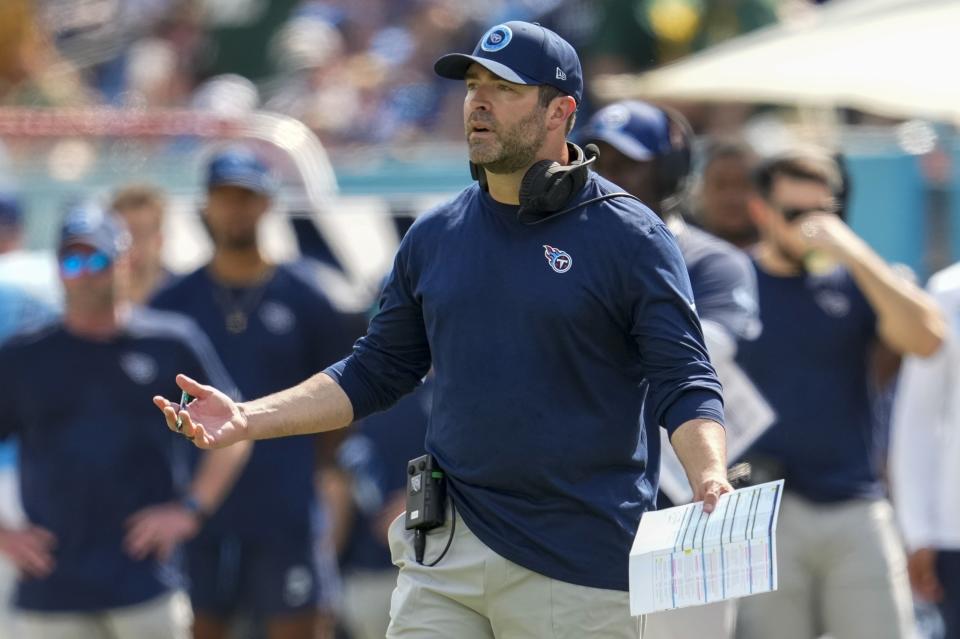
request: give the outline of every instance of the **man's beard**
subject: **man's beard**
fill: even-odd
[[[545,109],[537,106],[529,114],[514,125],[506,129],[496,129],[495,139],[475,144],[470,143],[469,136],[469,125],[467,129],[470,161],[491,173],[498,174],[506,174],[513,173],[531,165],[542,146],[547,134],[546,126],[543,120]],[[483,123],[490,121],[478,118],[473,120]]]
[[[108,311],[115,306],[119,298],[116,283],[109,286],[99,287],[89,287],[85,290],[79,291],[72,291],[68,290],[66,294],[68,306],[87,313],[100,313]]]
[[[774,240],[771,244],[774,251],[779,257],[782,260],[799,269],[803,269],[805,260],[803,255],[798,255],[778,240]]]
[[[721,237],[736,246],[748,246],[756,243],[760,238],[760,234],[758,230],[751,226],[744,226],[733,229],[712,229],[711,232]]]
[[[236,252],[241,252],[250,251],[256,248],[258,244],[258,240],[256,232],[248,234],[232,234],[229,231],[218,234],[214,234],[214,243],[218,249]]]

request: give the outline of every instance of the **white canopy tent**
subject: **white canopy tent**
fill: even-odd
[[[839,0],[797,18],[735,39],[662,68],[640,75],[622,75],[599,78],[596,87],[601,96],[611,99],[627,98],[782,103],[830,107],[850,107],[891,117],[919,117],[960,122],[960,88],[955,67],[960,59],[960,0]]]

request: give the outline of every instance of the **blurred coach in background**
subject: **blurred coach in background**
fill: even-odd
[[[19,436],[21,490],[27,521],[22,527],[0,529],[0,550],[18,566],[21,575],[15,600],[17,639],[188,639],[192,614],[177,567],[171,561],[176,546],[199,532],[207,515],[215,511],[248,457],[249,445],[205,454],[188,486],[182,457],[191,450],[157,437],[141,404],[158,392],[171,392],[168,375],[185,368],[230,390],[233,386],[205,336],[185,317],[131,306],[125,300],[127,232],[114,216],[92,206],[72,208],[63,224],[59,249],[60,276],[66,293],[63,320],[17,337],[0,349],[0,409],[4,417],[0,434]]]
[[[842,639],[897,639],[912,636],[913,616],[903,551],[881,479],[877,429],[868,391],[868,363],[875,348],[927,357],[938,349],[946,333],[943,317],[931,297],[894,271],[837,216],[839,195],[847,189],[841,170],[832,157],[816,149],[796,149],[766,160],[756,172],[756,193],[749,208],[762,236],[753,256],[757,276],[763,332],[757,340],[741,342],[737,358],[777,413],[777,420],[747,453],[756,469],[786,480],[778,528],[779,590],[740,601],[737,636],[741,639],[810,639],[826,634]]]
[[[308,260],[276,264],[265,259],[257,232],[276,192],[276,180],[266,162],[250,148],[233,146],[217,151],[206,168],[207,198],[202,216],[215,248],[211,262],[167,285],[151,302],[155,307],[182,312],[196,320],[231,371],[243,396],[254,397],[281,390],[347,353],[354,338],[344,314],[340,313],[318,284],[316,264]],[[316,437],[273,441],[258,445],[230,497],[198,538],[189,545],[191,594],[196,612],[195,636],[199,639],[218,639],[228,636],[231,620],[238,615],[252,617],[270,639],[313,639],[318,619],[329,633],[336,581],[336,567],[332,547],[316,552],[316,525],[320,515],[314,481],[321,441]]]

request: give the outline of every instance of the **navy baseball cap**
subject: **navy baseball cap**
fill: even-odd
[[[264,161],[254,152],[245,148],[233,147],[217,153],[211,160],[208,166],[207,186],[208,190],[218,186],[235,186],[245,188],[264,196],[271,197],[276,190],[276,180]]]
[[[12,227],[21,225],[23,213],[19,199],[15,194],[8,192],[0,192],[0,226]]]
[[[69,246],[78,245],[88,246],[103,252],[113,260],[130,247],[130,236],[122,220],[112,213],[92,204],[76,204],[68,208],[61,227],[59,248],[61,252]]]
[[[498,76],[510,82],[527,85],[550,85],[571,96],[580,104],[583,91],[583,80],[580,60],[574,48],[556,33],[537,24],[520,21],[512,21],[492,27],[484,34],[471,55],[456,53],[444,55],[435,62],[434,69],[439,76],[450,79],[463,79],[469,66],[475,62]]]
[[[666,113],[653,105],[639,101],[622,101],[607,106],[594,114],[576,137],[583,144],[600,141],[608,143],[621,153],[635,161],[648,161],[671,152],[672,148],[670,122]]]

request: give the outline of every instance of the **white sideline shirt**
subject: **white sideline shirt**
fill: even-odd
[[[907,548],[912,551],[919,548],[960,549],[960,262],[934,275],[928,283],[928,291],[934,296],[947,318],[949,331],[945,342],[937,352],[929,358],[907,357],[904,361],[894,405],[891,439],[890,464],[893,498]]]

